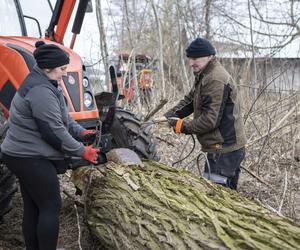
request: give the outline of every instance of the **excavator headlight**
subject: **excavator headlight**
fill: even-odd
[[[83,101],[86,108],[92,107],[91,106],[93,102],[93,98],[91,94],[92,93],[86,92],[85,91]]]
[[[89,85],[89,80],[87,78],[83,78],[83,83],[82,81],[83,87],[87,88]]]

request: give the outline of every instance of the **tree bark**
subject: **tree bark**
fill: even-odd
[[[290,220],[279,216],[262,207],[254,201],[242,197],[236,192],[211,183],[185,170],[172,168],[160,163],[147,161],[141,166],[125,166],[111,162],[103,166],[99,166],[95,168],[83,167],[73,172],[72,179],[73,183],[84,191],[86,215],[87,222],[94,235],[104,243],[107,249],[181,249],[278,249],[299,249],[300,243],[300,226]]]

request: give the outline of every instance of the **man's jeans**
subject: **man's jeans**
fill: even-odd
[[[240,172],[240,165],[242,161],[245,157],[245,149],[244,147],[240,149],[232,152],[224,153],[208,153],[207,156],[210,167],[210,173],[212,173],[228,177],[228,187],[236,190],[237,188],[238,181]],[[208,173],[209,171],[207,163],[205,165],[205,173]]]

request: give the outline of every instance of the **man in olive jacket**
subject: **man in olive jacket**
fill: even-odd
[[[195,134],[202,147],[202,151],[207,152],[209,167],[206,162],[205,169],[205,173],[209,172],[228,177],[228,182],[227,186],[233,189],[237,188],[240,170],[240,164],[245,156],[245,149],[246,139],[237,87],[232,78],[215,57],[216,51],[212,44],[207,40],[203,38],[197,38],[190,44],[186,50],[186,54],[189,60],[189,64],[193,69],[195,77],[194,85],[188,94],[174,107],[168,111],[165,115],[171,126],[173,126],[176,133]],[[193,113],[193,119],[188,121],[182,119]]]

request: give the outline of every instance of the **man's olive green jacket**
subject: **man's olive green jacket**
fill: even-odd
[[[186,128],[186,132],[196,135],[201,145],[204,152],[221,152],[225,153],[234,151],[244,147],[246,143],[246,139],[241,111],[240,99],[237,91],[237,87],[230,75],[219,62],[217,59],[213,59],[200,73],[195,76],[195,83],[191,90],[175,107],[170,110],[176,116],[180,118],[187,117],[194,112],[194,119],[187,122]]]

